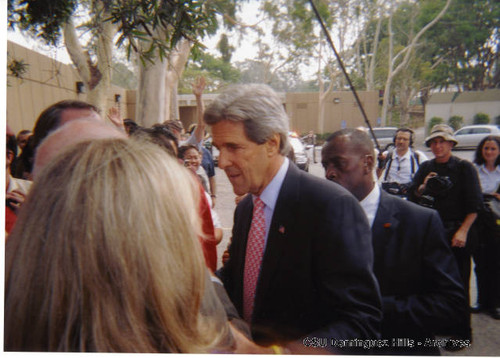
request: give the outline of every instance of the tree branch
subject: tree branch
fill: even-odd
[[[452,0],[447,0],[446,4],[437,16],[420,30],[415,37],[407,47],[408,49],[403,60],[396,68],[393,72],[393,77],[398,73],[406,66],[410,59],[410,55],[415,46],[422,35],[438,21],[443,17],[447,10]]]
[[[64,40],[66,47],[68,53],[73,63],[76,67],[83,81],[88,85],[91,79],[91,74],[90,67],[88,63],[88,57],[86,53],[81,46],[77,35],[75,27],[71,18],[69,18],[67,22],[64,24],[63,29]]]

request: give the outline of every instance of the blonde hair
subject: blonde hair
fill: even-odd
[[[198,239],[197,195],[190,173],[155,145],[120,139],[104,139],[79,143],[62,153],[43,169],[34,184],[6,246],[6,273],[4,350],[132,352],[206,352],[220,345],[229,333],[225,315],[209,281]]]

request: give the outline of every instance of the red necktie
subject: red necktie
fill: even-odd
[[[265,205],[259,197],[255,198],[252,221],[247,241],[245,262],[244,271],[243,294],[243,313],[244,318],[247,322],[251,322],[254,303],[255,292],[265,246],[265,231],[266,231],[264,215],[264,207]]]

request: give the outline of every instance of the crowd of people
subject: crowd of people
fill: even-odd
[[[326,178],[319,178],[300,170],[287,158],[289,121],[278,95],[267,85],[250,84],[231,86],[204,109],[202,95],[205,83],[201,78],[192,85],[197,101],[197,122],[185,137],[181,121],[169,121],[145,128],[111,110],[106,124],[95,106],[73,99],[56,103],[40,113],[32,132],[7,133],[6,247],[4,347],[6,351],[45,351],[320,354],[437,355],[440,348],[455,350],[472,345],[469,295],[470,259],[475,258],[479,301],[473,312],[483,311],[500,320],[500,222],[495,216],[495,202],[500,200],[500,138],[488,136],[479,144],[473,164],[451,155],[455,139],[449,126],[436,125],[425,140],[435,157],[431,160],[412,149],[414,132],[404,127],[395,134],[395,151],[376,154],[370,137],[360,129],[343,129],[328,137],[320,155]],[[215,167],[203,145],[207,125],[214,145],[219,149],[219,167],[226,173],[237,199],[231,242],[219,270],[216,247],[223,237],[216,209]]]

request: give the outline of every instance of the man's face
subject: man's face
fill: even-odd
[[[449,158],[451,156],[451,152],[454,145],[452,141],[446,141],[444,138],[440,137],[436,137],[431,140],[429,144],[431,150],[434,155],[437,162],[446,162]]]
[[[263,190],[272,179],[269,175],[270,157],[267,143],[262,144],[258,144],[248,139],[245,133],[243,123],[226,120],[222,120],[212,126],[212,131],[213,145],[218,148],[219,152],[218,166],[224,170],[233,187],[234,193],[238,195],[242,195],[249,192],[255,195],[260,195]]]
[[[401,132],[397,132],[395,139],[395,145],[398,152],[402,153],[406,153],[409,148],[410,143],[411,133],[409,132],[399,131]]]
[[[61,119],[60,126],[61,126],[70,121],[76,119],[93,119],[97,120],[102,121],[102,119],[98,113],[91,109],[81,109],[69,108],[64,110],[61,114]]]
[[[325,175],[326,179],[336,182],[345,188],[360,200],[364,198],[365,192],[370,189],[365,187],[367,182],[365,177],[368,172],[371,176],[367,161],[367,155],[363,154],[351,146],[350,139],[346,136],[339,136],[326,144],[322,151],[322,164],[325,170]]]

